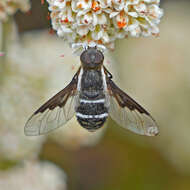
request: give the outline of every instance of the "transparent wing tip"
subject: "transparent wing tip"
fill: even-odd
[[[156,122],[152,117],[153,116],[148,115],[150,116],[148,116],[144,114],[143,115],[143,119],[144,117],[145,124],[147,127],[145,129],[145,135],[150,136],[157,136],[159,134],[159,130],[158,126]]]
[[[30,119],[29,117],[29,119],[25,125],[24,130],[24,134],[27,136],[35,136],[40,135],[38,130],[37,129],[36,125],[38,125],[34,122],[33,121],[33,116],[35,115],[32,115]]]
[[[36,136],[41,135],[35,131],[29,130],[25,128],[24,130],[24,134],[27,136]]]
[[[150,127],[149,127],[146,133],[147,136],[157,136],[159,133],[159,131],[157,127],[156,126],[152,126]]]
[[[47,132],[45,131],[46,130],[42,131],[43,127],[42,129],[43,126],[42,125],[44,124],[43,119],[45,119],[41,116],[44,116],[40,113],[36,114],[33,114],[28,120],[25,125],[24,130],[24,134],[27,136],[36,136],[41,135]],[[47,115],[46,113],[49,113],[47,112],[45,112],[45,115],[46,117]]]

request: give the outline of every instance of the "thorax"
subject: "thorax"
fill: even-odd
[[[84,70],[81,78],[81,88],[82,92],[84,90],[103,90],[103,82],[101,70]]]

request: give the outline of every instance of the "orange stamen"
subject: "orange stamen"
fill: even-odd
[[[46,20],[50,20],[51,19],[49,11],[48,14],[46,18],[48,19]]]
[[[81,9],[83,8],[81,2],[80,5],[79,3],[77,7]]]
[[[61,20],[62,24],[64,21],[64,23],[68,23],[69,21],[67,17],[63,20]]]
[[[67,2],[66,3],[67,6],[71,5],[71,1],[69,1]]]
[[[102,40],[98,40],[98,44],[103,44]]]
[[[120,13],[120,17],[122,17],[126,14],[125,13],[123,9]]]
[[[100,10],[100,9],[99,5],[97,1],[93,1],[92,4],[92,8],[95,12],[99,10]]]
[[[123,19],[123,21],[118,21],[117,24],[120,29],[126,26],[126,23]]]

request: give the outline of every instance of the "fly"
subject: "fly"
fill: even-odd
[[[95,131],[103,126],[109,116],[121,126],[138,134],[150,136],[154,136],[158,134],[157,124],[151,115],[141,106],[123,91],[113,82],[111,73],[103,66],[104,54],[95,47],[87,47],[89,48],[83,51],[80,57],[81,65],[71,82],[61,91],[49,100],[43,105],[30,117],[25,126],[24,131],[26,135],[31,136],[44,134],[63,125],[75,115],[79,124],[86,129],[90,131]]]

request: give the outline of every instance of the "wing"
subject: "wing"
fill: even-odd
[[[157,125],[155,121],[149,113],[135,101],[119,88],[117,87],[113,81],[109,78],[107,78],[107,82],[108,94],[110,104],[109,113],[113,120],[115,120],[119,125],[136,133],[141,135],[154,136],[158,134],[159,133]]]
[[[66,123],[66,122],[72,118],[75,112],[75,108],[76,98],[78,97],[77,92],[77,90],[78,72],[73,78],[71,82],[61,91],[49,100],[43,105],[30,117],[25,126],[24,131],[25,135],[30,136],[34,136],[44,134],[61,126]]]

